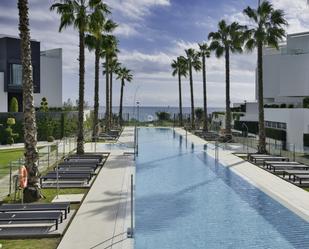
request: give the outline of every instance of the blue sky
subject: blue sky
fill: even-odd
[[[178,106],[178,98],[177,79],[172,77],[170,66],[171,60],[184,53],[184,49],[191,47],[197,48],[197,43],[206,41],[209,31],[216,31],[218,21],[224,18],[227,22],[238,21],[242,23],[248,22],[240,12],[249,5],[255,7],[259,0],[122,0],[106,0],[112,9],[112,19],[120,24],[115,33],[120,41],[119,61],[134,72],[134,81],[126,86],[124,100],[125,105],[133,105],[134,94],[144,106]],[[41,41],[41,50],[63,47],[63,99],[76,99],[78,91],[78,39],[77,32],[70,28],[58,34],[59,16],[49,11],[49,6],[55,1],[51,0],[30,0],[30,21],[32,38]],[[243,55],[233,55],[231,59],[231,94],[232,102],[239,102],[245,100],[254,100],[255,92],[255,70],[256,58],[255,53],[251,54],[244,53]],[[306,4],[306,0],[271,0],[275,7],[284,9],[289,23],[288,32],[291,33],[309,30],[309,8]],[[216,59],[213,55],[207,62],[208,92],[209,106],[218,107],[224,106],[224,59]],[[18,36],[18,15],[16,5],[17,0],[0,0],[0,33]],[[94,55],[86,51],[86,100],[92,106],[93,100]],[[197,106],[202,106],[202,73],[194,73],[194,85],[195,101]],[[187,80],[183,80],[183,98],[184,106],[190,106],[189,84]],[[100,102],[103,106],[105,102],[105,84],[102,76],[100,86]],[[114,106],[119,104],[119,82],[115,81],[114,94]]]

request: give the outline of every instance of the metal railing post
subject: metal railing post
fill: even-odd
[[[50,144],[48,147],[48,154],[47,158],[48,162],[48,169],[50,165]]]
[[[295,144],[293,144],[293,161],[295,161]]]
[[[8,196],[12,195],[11,194],[12,186],[12,162],[10,162],[9,167],[10,165],[10,170],[9,175],[10,173],[9,178],[9,192]]]
[[[127,237],[129,238],[133,238],[134,236],[134,212],[133,207],[134,209],[133,196],[134,187],[133,182],[133,174],[131,174],[131,197],[130,201],[131,205],[131,225],[129,229],[128,227],[127,233]]]

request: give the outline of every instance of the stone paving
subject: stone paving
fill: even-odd
[[[135,173],[133,156],[129,154],[132,153],[132,146],[134,139],[134,128],[127,127],[123,131],[119,141],[123,146],[119,147],[110,147],[110,155],[101,171],[99,173],[67,231],[59,244],[58,249],[102,249],[106,248],[121,249],[128,249],[133,248],[134,241],[127,238],[127,228],[130,227],[130,193],[130,175]],[[107,152],[105,144],[97,144],[96,148],[96,152]],[[91,151],[91,144],[86,144],[86,151]]]

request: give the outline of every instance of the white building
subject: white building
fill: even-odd
[[[301,33],[288,35],[285,43],[281,45],[279,50],[268,48],[264,50],[263,57],[263,63],[264,103],[268,107],[264,108],[265,114],[265,127],[275,129],[286,131],[286,142],[288,148],[295,147],[298,152],[304,149],[303,135],[309,133],[309,109],[303,107],[303,99],[309,96],[309,32],[305,33]],[[245,116],[241,117],[241,121],[258,121],[258,103],[248,103]],[[256,88],[257,90],[257,81]]]

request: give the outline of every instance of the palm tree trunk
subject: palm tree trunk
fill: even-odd
[[[107,132],[110,128],[110,105],[109,97],[110,93],[109,86],[109,64],[108,66],[109,60],[108,55],[106,55],[106,62],[105,60],[106,68],[105,67],[106,75],[106,111],[105,116],[106,130]]]
[[[191,100],[191,127],[194,131],[195,127],[195,118],[194,113],[195,115],[194,110],[194,99],[193,84],[192,67],[192,65],[190,61],[189,68],[190,80],[190,84]]]
[[[124,84],[124,79],[122,79],[121,86],[120,100],[119,113],[120,124],[122,127],[123,123],[122,113],[123,109],[123,94],[124,88],[125,82]]]
[[[258,45],[258,98],[259,118],[259,139],[258,152],[261,153],[266,153],[266,138],[264,120],[264,108],[263,89],[263,53],[262,55],[263,50],[263,46],[260,42]]]
[[[181,81],[181,76],[180,72],[178,72],[179,88],[179,118],[180,126],[183,126],[183,119],[182,104],[182,89],[181,84],[182,86]]]
[[[225,50],[226,71],[226,110],[225,123],[225,127],[226,139],[229,140],[232,138],[231,131],[231,118],[230,99],[230,52],[228,46]]]
[[[24,192],[24,202],[30,202],[38,200],[41,196],[40,192],[39,179],[39,174],[37,162],[38,161],[37,138],[37,130],[35,112],[34,104],[33,87],[32,70],[31,53],[30,32],[29,28],[28,7],[28,0],[18,0],[19,18],[19,27],[21,43],[21,59],[22,63],[23,85],[23,101],[24,123],[25,166],[27,170],[28,174],[28,185]]]
[[[78,125],[77,144],[77,154],[84,154],[84,94],[85,80],[84,82],[85,74],[85,34],[82,30],[79,33],[79,49],[80,47],[79,56],[79,95],[78,116]]]
[[[207,97],[206,80],[206,57],[204,54],[202,59],[203,73],[203,105],[204,103],[203,107],[204,107],[203,130],[204,132],[208,132],[208,121],[207,104]]]
[[[99,70],[100,56],[100,52],[99,54],[100,49],[98,45],[95,52],[95,77],[94,96],[94,110],[93,127],[92,136],[92,140],[95,141],[98,131],[98,119],[99,101]]]
[[[113,84],[113,73],[111,69],[110,76],[110,127],[112,127],[113,121],[113,113],[112,108],[113,104],[112,104]]]

